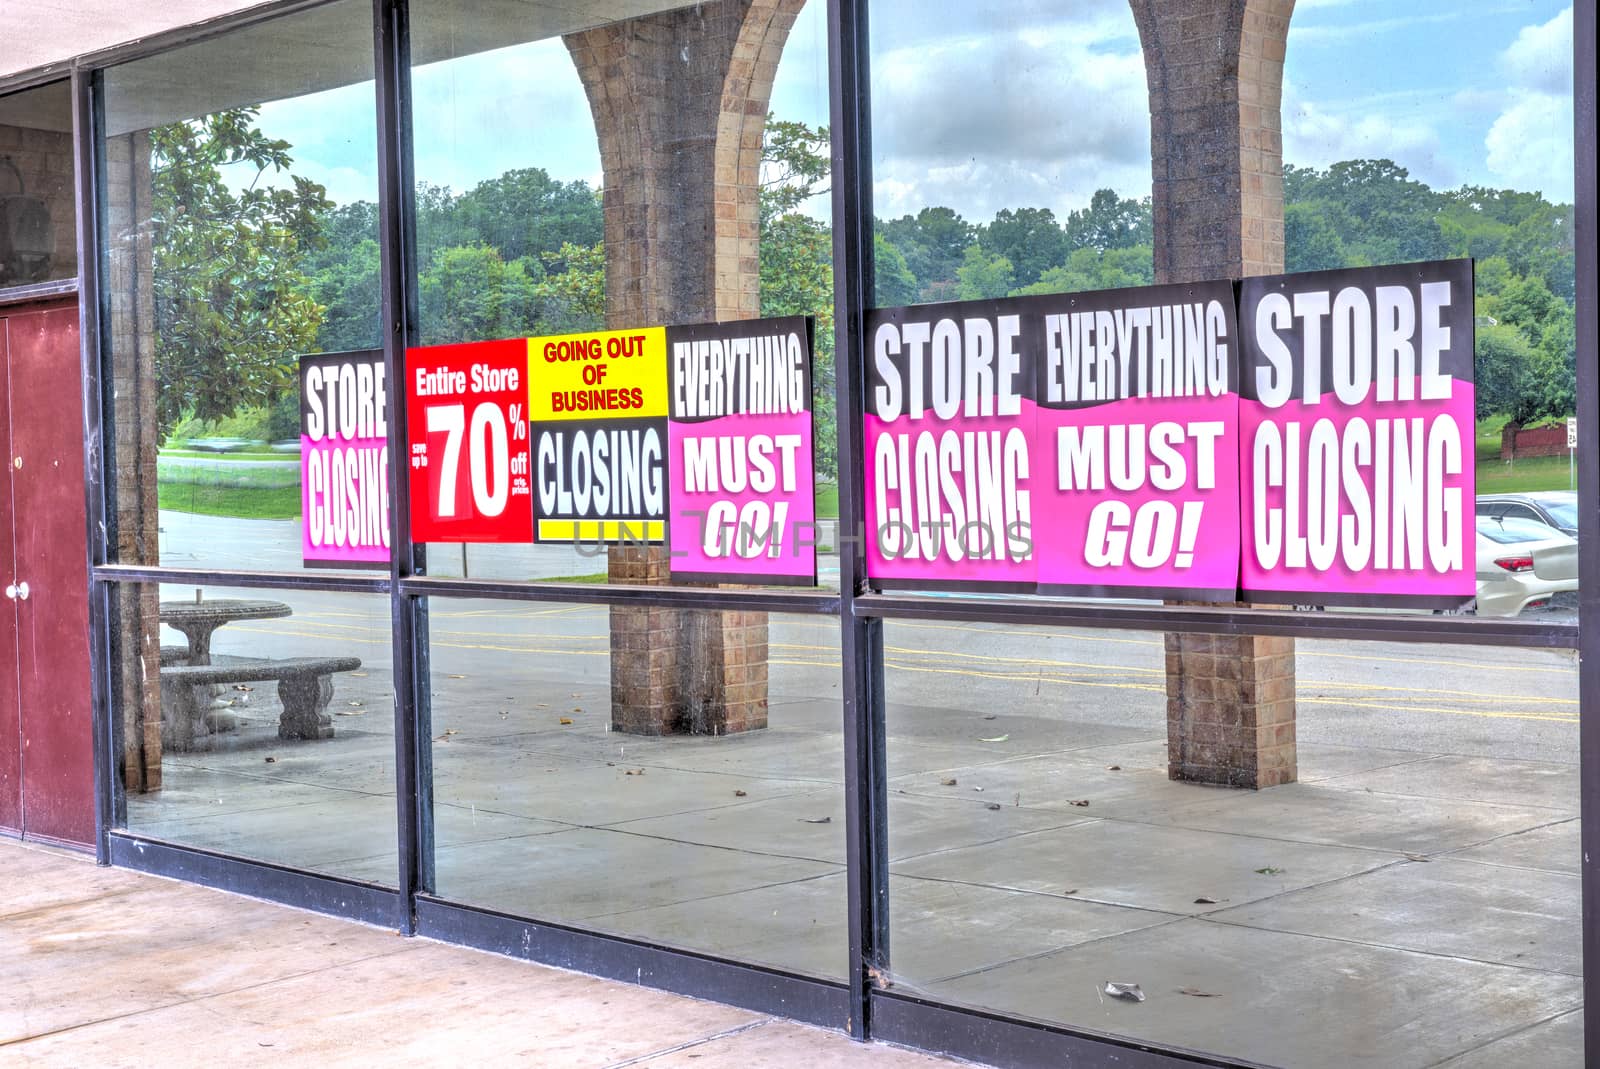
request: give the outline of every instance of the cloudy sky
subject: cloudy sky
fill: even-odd
[[[874,0],[872,15],[876,211],[890,217],[940,203],[982,222],[1004,207],[1044,206],[1063,216],[1104,186],[1138,197],[1150,192],[1148,105],[1137,34],[1126,0],[953,0],[930,19],[928,0]],[[1551,0],[1299,0],[1288,43],[1283,118],[1286,162],[1317,166],[1355,157],[1388,156],[1436,188],[1475,184],[1541,191],[1557,201],[1572,198],[1571,6]],[[563,45],[551,39],[427,66],[415,72],[417,177],[461,190],[513,167],[541,166],[558,178],[599,182],[600,166],[589,110]],[[294,144],[298,170],[324,183],[338,202],[375,197],[370,84],[267,105],[262,126]],[[817,123],[827,121],[825,5],[812,0],[790,37],[771,104],[777,116]]]

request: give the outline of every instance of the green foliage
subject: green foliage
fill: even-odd
[[[966,250],[977,239],[977,229],[948,207],[927,207],[917,213],[887,222],[879,221],[876,228],[902,255],[910,271],[922,286],[921,300],[949,299],[933,289],[941,283],[955,284],[958,270],[963,263]]]
[[[1153,278],[1151,201],[1120,198],[1110,189],[1097,190],[1086,208],[1070,213],[1065,225],[1058,223],[1052,211],[1042,208],[1002,209],[987,226],[972,226],[949,208],[933,207],[890,221],[878,221],[875,233],[878,260],[877,299],[883,307],[920,301],[940,301],[1111,288],[1150,284]],[[909,278],[900,274],[902,263]]]
[[[528,259],[506,261],[498,250],[487,245],[477,244],[441,248],[418,280],[423,345],[525,336],[537,333],[537,278],[530,276]],[[542,279],[542,268],[533,262],[532,267]]]
[[[985,250],[1010,262],[1013,266],[1015,284],[1025,286],[1036,282],[1046,270],[1063,263],[1071,247],[1067,233],[1057,223],[1052,211],[1039,208],[1003,209],[984,230],[982,244]]]
[[[1505,414],[1518,424],[1530,421],[1534,414],[1531,388],[1534,372],[1534,352],[1525,335],[1517,328],[1507,325],[1478,325],[1475,336],[1476,417],[1483,418],[1496,414]]]
[[[306,251],[323,245],[322,218],[330,207],[322,186],[292,174],[287,188],[258,188],[266,173],[286,174],[292,163],[287,142],[266,137],[256,126],[259,108],[243,107],[153,129],[151,212],[158,432],[163,436],[186,414],[205,419],[225,417],[241,405],[262,405],[293,382],[299,354],[313,347],[323,313],[304,270]]]
[[[542,252],[540,256],[545,268],[545,277],[535,285],[535,293],[541,303],[541,333],[577,333],[603,329],[605,314],[605,258],[603,242],[597,241],[591,245],[581,246],[566,241],[554,252]]]
[[[796,315],[815,316],[816,326],[813,390],[814,463],[818,479],[830,478],[837,470],[835,400],[832,244],[831,228],[798,209],[822,190],[817,187],[829,172],[828,128],[789,122],[773,122],[770,116],[763,145],[759,276],[761,289],[761,314],[765,317]]]
[[[881,307],[897,307],[912,304],[917,300],[919,289],[916,277],[912,273],[903,254],[880,232],[874,232],[874,270],[875,294],[877,305]]]
[[[320,352],[337,352],[376,348],[382,344],[380,324],[381,298],[380,286],[381,266],[379,245],[372,237],[362,237],[339,247],[340,255],[331,257],[310,277],[310,294],[325,310],[314,346]]]
[[[1087,248],[1102,251],[1153,244],[1152,208],[1150,199],[1137,200],[1120,198],[1111,189],[1101,189],[1094,193],[1087,208],[1070,212],[1065,227],[1068,247],[1072,249]]]
[[[590,248],[603,240],[603,219],[599,194],[582,181],[563,182],[551,178],[543,168],[522,168],[506,172],[497,178],[481,182],[454,204],[453,211],[463,232],[449,244],[478,242],[497,249],[506,261],[554,256],[557,270],[564,270],[558,252],[565,247]]]
[[[958,269],[958,298],[962,300],[974,300],[1004,297],[1012,290],[1015,279],[1015,272],[1011,261],[1004,256],[987,252],[979,245],[969,246],[965,253],[962,265]]]
[[[1153,285],[1153,258],[1151,249],[1147,244],[1129,248],[1109,250],[1102,252],[1087,247],[1074,250],[1065,265],[1048,269],[1035,284],[1013,291],[1012,295],[1050,294]]]
[[[797,211],[814,197],[829,192],[824,183],[830,174],[829,133],[827,126],[811,127],[801,122],[777,120],[769,113],[765,123],[759,195],[762,221],[777,218]]]
[[[1571,206],[1552,204],[1536,193],[1468,186],[1452,191],[1435,191],[1389,160],[1356,160],[1336,163],[1324,170],[1284,166],[1286,263],[1290,270],[1311,270],[1467,256],[1476,260],[1475,280],[1477,409],[1480,415],[1501,414],[1523,424],[1570,415],[1575,404],[1573,216]]]
[[[424,182],[416,185],[421,334],[425,342],[480,340],[522,334],[564,333],[600,329],[604,318],[603,216],[598,192],[582,181],[561,182],[540,168],[521,168],[483,182],[464,194]],[[364,201],[330,210],[321,221],[329,249],[311,258],[312,294],[327,310],[314,347],[324,352],[375,347],[380,341],[378,318],[381,265],[378,252],[376,206]]]

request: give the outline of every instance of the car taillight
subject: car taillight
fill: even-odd
[[[1533,571],[1534,563],[1532,556],[1512,556],[1514,557],[1497,558],[1494,563],[1505,570],[1515,573]]]

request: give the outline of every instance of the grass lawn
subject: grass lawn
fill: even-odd
[[[1505,416],[1492,416],[1478,421],[1476,430],[1477,490],[1479,494],[1539,491],[1544,490],[1567,490],[1573,488],[1568,456],[1542,457],[1527,457],[1508,463],[1500,458],[1502,429],[1507,421]]]
[[[159,508],[206,515],[256,519],[298,519],[301,514],[301,492],[298,486],[278,488],[256,488],[200,485],[158,482]]]
[[[837,484],[829,482],[817,482],[815,486],[815,513],[818,518],[836,519],[839,515],[838,492]]]
[[[163,449],[158,453],[162,457],[170,457],[203,459],[220,461],[237,460],[272,460],[298,463],[301,454],[269,451],[241,451],[219,452],[182,449]]]
[[[1509,465],[1496,455],[1492,460],[1479,459],[1477,466],[1476,490],[1480,494],[1550,490],[1567,490],[1573,488],[1567,456],[1522,458]]]

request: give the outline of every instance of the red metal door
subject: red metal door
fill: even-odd
[[[10,599],[0,600],[0,829],[20,834],[23,826],[22,793],[22,738],[18,687],[19,677],[16,603]],[[11,407],[8,384],[8,319],[0,316],[0,589],[15,583],[13,526],[11,484],[12,458],[9,429]]]
[[[26,837],[83,844],[94,841],[94,799],[81,371],[76,301],[8,311],[12,514],[16,583],[15,619],[22,758],[22,831]]]

